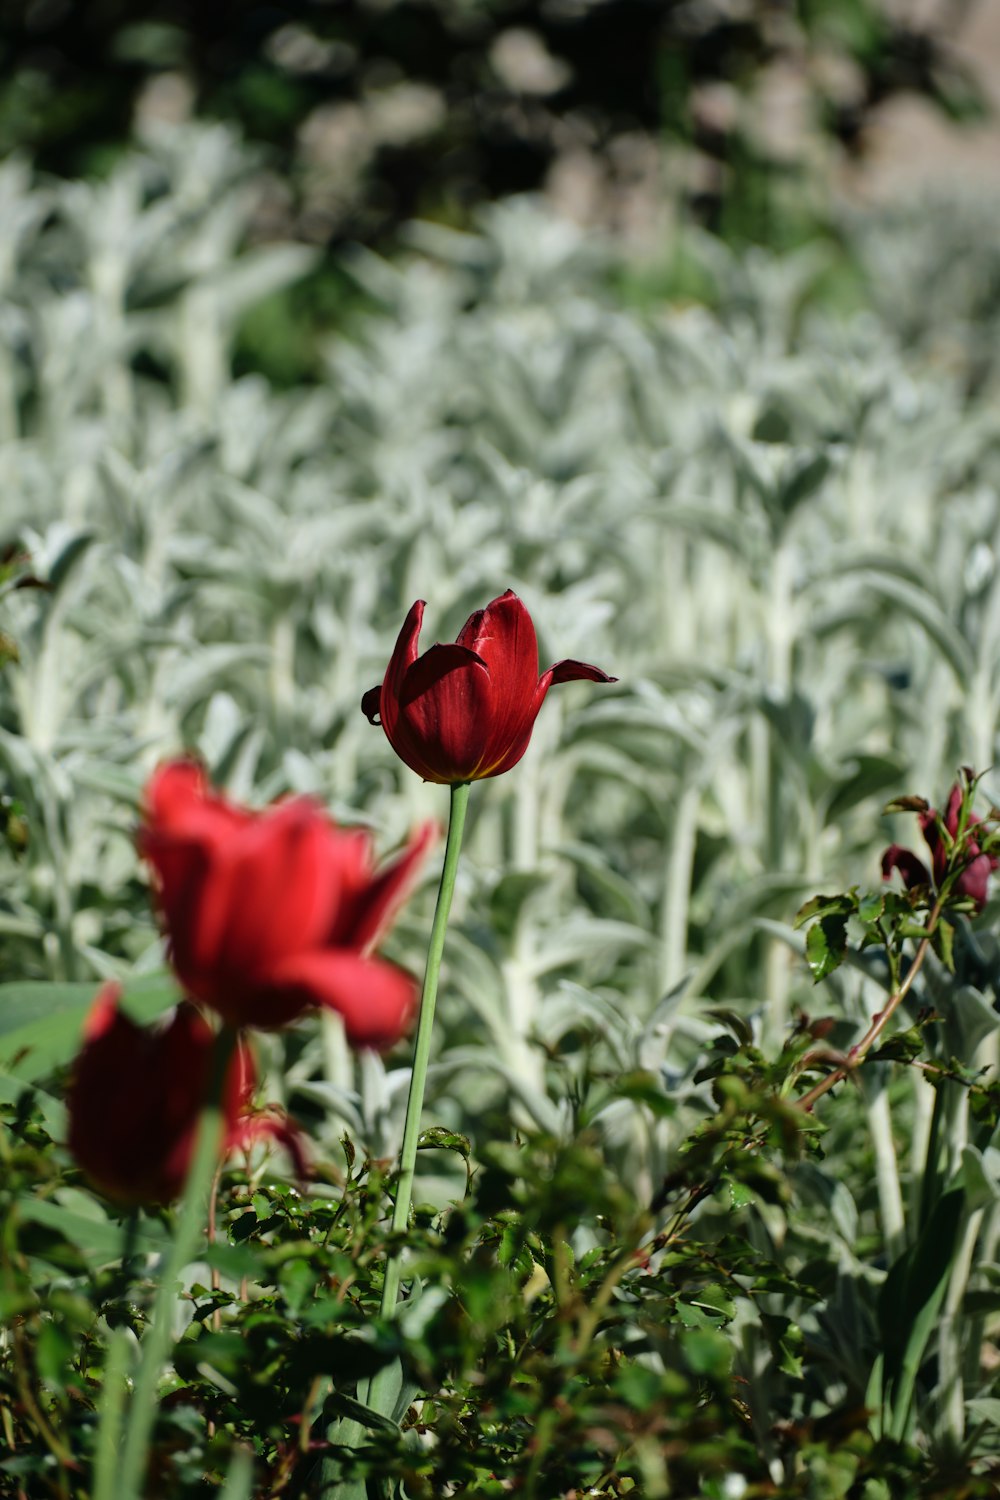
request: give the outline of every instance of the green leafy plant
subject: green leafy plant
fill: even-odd
[[[67,1152],[64,1094],[86,1014],[101,983],[120,980],[134,1021],[150,1026],[177,1001],[134,839],[141,791],[157,761],[192,748],[233,802],[308,794],[388,848],[441,805],[363,719],[360,696],[384,669],[405,607],[432,588],[441,639],[508,584],[529,603],[545,662],[561,653],[614,666],[619,686],[553,692],[514,775],[487,780],[470,802],[444,955],[408,1213],[391,1226],[411,1053],[353,1053],[333,1014],[260,1038],[262,1089],[309,1133],[314,1175],[304,1184],[261,1145],[229,1162],[172,1294],[146,1486],[151,1497],[338,1493],[704,1496],[988,1496],[997,1483],[997,938],[988,878],[968,884],[974,861],[996,857],[989,773],[923,827],[925,880],[880,882],[880,854],[924,802],[882,803],[902,785],[942,795],[959,764],[994,760],[1000,707],[994,370],[958,308],[948,360],[889,299],[840,321],[816,301],[816,256],[736,255],[708,235],[690,241],[713,284],[713,304],[623,308],[613,297],[615,253],[517,201],[463,235],[418,225],[406,256],[350,261],[370,310],[328,348],[320,382],[281,391],[230,370],[244,310],[306,269],[298,253],[252,253],[248,160],[226,132],[193,130],[149,144],[96,184],[36,182],[22,164],[0,172],[11,226],[2,307],[18,337],[0,343],[4,537],[40,584],[3,594],[4,628],[19,646],[0,674],[0,764],[11,811],[30,836],[0,845],[0,1489],[83,1500],[107,1482],[180,1216],[172,1207],[126,1213],[91,1192]],[[434,899],[425,881],[384,946],[395,965],[421,970]],[[869,256],[915,251],[913,225],[893,219],[850,229]],[[382,1317],[386,1264],[399,1264],[412,1294]],[[364,1397],[376,1379],[393,1392],[377,1423]],[[927,221],[926,265],[952,231]]]

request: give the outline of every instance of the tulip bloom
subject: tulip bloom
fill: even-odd
[[[939,830],[936,809],[930,808],[919,814],[920,826],[932,855],[932,870],[913,851],[894,844],[887,849],[881,858],[883,878],[888,879],[893,870],[898,870],[908,890],[917,884],[938,890],[949,866],[949,852]],[[986,905],[989,876],[1000,864],[996,856],[984,854],[979,843],[971,835],[971,830],[982,821],[973,813],[967,819],[963,848],[965,863],[955,885],[957,893],[971,900],[978,912]],[[953,840],[957,835],[963,796],[961,787],[956,783],[952,788],[943,818],[944,827]]]
[[[181,1193],[192,1156],[198,1122],[209,1089],[214,1036],[204,1019],[189,1004],[180,1006],[166,1025],[141,1028],[119,1009],[120,986],[109,982],[100,991],[85,1023],[83,1048],[78,1056],[68,1094],[69,1148],[91,1181],[109,1197],[127,1204],[170,1202]],[[224,1153],[246,1142],[253,1131],[254,1116],[247,1113],[256,1078],[248,1050],[241,1046],[234,1052],[225,1080],[222,1105],[225,1124]]]
[[[425,603],[420,599],[409,609],[381,685],[363,695],[362,710],[373,724],[380,722],[396,754],[426,781],[452,785],[499,775],[511,769],[525,754],[537,715],[551,685],[581,679],[604,683],[616,681],[600,669],[575,660],[560,661],[539,676],[537,640],[531,617],[520,599],[510,590],[468,618],[455,644],[437,644],[418,656],[418,641]]]
[[[435,832],[434,824],[424,824],[398,859],[376,872],[367,830],[339,830],[316,804],[304,798],[290,799],[259,813],[239,807],[211,789],[197,764],[183,759],[160,767],[148,783],[139,846],[153,867],[172,965],[189,995],[216,1010],[230,1025],[277,1028],[296,1020],[308,1007],[327,1007],[341,1013],[349,1040],[356,1046],[388,1046],[399,1038],[414,1010],[414,980],[394,965],[366,956],[404,896]]]

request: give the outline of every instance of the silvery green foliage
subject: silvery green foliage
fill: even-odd
[[[3,603],[22,658],[4,674],[0,754],[8,787],[29,805],[31,852],[5,865],[1,909],[9,975],[98,975],[159,962],[131,837],[137,791],[157,758],[192,745],[237,797],[313,792],[343,818],[369,817],[386,848],[418,817],[446,811],[440,789],[420,785],[358,711],[361,692],[379,678],[408,604],[428,598],[427,640],[453,638],[469,611],[510,585],[526,599],[538,626],[543,662],[579,655],[619,675],[619,688],[563,687],[550,696],[528,755],[513,775],[476,787],[443,1005],[439,1111],[461,1124],[469,1104],[514,1093],[527,1116],[557,1129],[566,1109],[545,1060],[595,1035],[612,1065],[650,1067],[683,1089],[707,1033],[703,997],[741,1002],[772,1041],[807,991],[784,920],[802,897],[826,883],[875,880],[879,797],[904,785],[944,789],[959,759],[983,766],[994,760],[1000,699],[995,415],[965,394],[963,371],[904,353],[903,330],[870,314],[842,323],[807,313],[818,257],[735,256],[711,238],[691,240],[720,289],[720,310],[670,305],[640,316],[609,294],[613,252],[523,201],[492,210],[475,236],[419,225],[409,255],[392,264],[360,251],[351,269],[376,306],[354,340],[332,339],[324,385],[279,396],[260,377],[230,378],[231,341],[244,310],[306,269],[299,246],[247,247],[253,209],[252,164],[225,130],[200,128],[152,139],[102,183],[36,184],[23,163],[5,164],[0,363],[2,522],[49,588],[14,592]],[[333,1089],[352,1128],[390,1150],[404,1099],[393,1072],[361,1079],[318,1038],[305,1042],[295,1077]],[[405,912],[388,951],[419,969],[430,891]],[[650,1147],[612,1117],[606,1129],[650,1171]]]
[[[25,857],[2,856],[2,977],[97,977],[159,967],[163,959],[132,837],[140,786],[157,759],[192,746],[234,796],[262,802],[286,792],[318,795],[341,820],[368,819],[386,850],[421,816],[445,816],[444,790],[419,783],[359,713],[360,693],[379,679],[408,605],[427,598],[426,642],[453,638],[469,612],[510,585],[524,597],[538,625],[542,663],[577,655],[619,675],[618,687],[562,686],[549,696],[527,757],[510,775],[475,787],[446,963],[429,1116],[472,1134],[496,1106],[553,1134],[594,1127],[627,1178],[652,1196],[694,1120],[715,1108],[697,1070],[728,1006],[744,1031],[775,1051],[795,1007],[828,1007],[860,1023],[882,1004],[878,964],[840,970],[820,1002],[805,980],[789,913],[816,889],[877,882],[881,800],[905,787],[942,798],[960,761],[984,768],[996,758],[1000,660],[996,417],[968,316],[949,312],[958,350],[943,361],[912,296],[844,322],[808,310],[822,256],[739,256],[704,235],[689,240],[719,290],[718,311],[676,304],[639,314],[611,294],[615,252],[520,201],[490,212],[475,236],[419,225],[408,254],[392,264],[360,251],[350,265],[374,305],[355,338],[331,340],[323,385],[277,395],[261,377],[230,378],[232,342],[245,309],[307,268],[299,246],[250,247],[253,165],[225,131],[198,129],[151,140],[101,184],[37,184],[23,162],[0,166],[0,542],[18,543],[44,587],[11,591],[0,602],[21,657],[0,674],[0,789],[25,802],[32,836]],[[283,1089],[332,1159],[340,1130],[385,1158],[397,1149],[408,1081],[407,1057],[354,1059],[333,1020],[261,1042],[272,1098]],[[810,1233],[836,1246],[843,1276],[827,1303],[795,1313],[848,1390],[864,1382],[875,1269],[856,1254],[860,1206],[835,1173],[811,1164],[797,1185],[810,1219],[761,1204],[754,1232],[807,1250]],[[996,1260],[997,1150],[971,1145],[963,1108],[949,1107],[946,1172],[963,1169],[968,1201],[956,1271],[943,1302],[940,1391],[929,1424],[958,1437],[964,1422],[962,1361],[975,1346],[958,1318],[971,1269]],[[874,1156],[879,1229],[890,1262],[908,1242],[935,1102],[918,1078],[895,1110],[914,1138],[912,1162],[897,1160],[885,1071],[867,1069],[861,1106]],[[943,243],[907,219],[854,229],[869,267],[909,265],[931,308],[959,295],[931,276]],[[962,1057],[995,1047],[995,954],[964,979],[945,1043]],[[654,1075],[672,1104],[661,1115],[582,1086],[588,1073]],[[389,938],[388,953],[420,971],[435,869]],[[767,1433],[771,1369],[749,1324],[743,1361],[750,1403]],[[420,1191],[440,1199],[461,1190],[461,1170],[437,1151]],[[927,964],[925,998],[941,1005],[946,978]]]

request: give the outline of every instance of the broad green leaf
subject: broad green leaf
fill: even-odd
[[[1000,1202],[1000,1175],[996,1171],[1000,1164],[1000,1154],[993,1148],[988,1148],[984,1154],[973,1145],[967,1144],[962,1151],[962,1173],[969,1209],[984,1208]]]
[[[34,1222],[57,1233],[93,1264],[104,1264],[121,1259],[125,1253],[154,1254],[164,1250],[170,1239],[166,1230],[152,1220],[144,1219],[133,1229],[126,1223],[118,1223],[103,1214],[99,1217],[79,1212],[47,1199],[19,1199],[16,1212],[21,1220]]]
[[[903,1438],[909,1425],[914,1384],[946,1291],[966,1197],[962,1189],[952,1189],[938,1200],[917,1241],[891,1268],[878,1298],[878,1316],[884,1355],[884,1377],[886,1397],[892,1412],[891,1429],[896,1437]]]
[[[361,1401],[343,1392],[334,1392],[328,1397],[327,1406],[332,1410],[364,1427],[391,1433],[399,1433],[398,1423]]]
[[[100,987],[99,981],[78,983],[23,982],[0,985],[0,1065],[9,1076],[29,1081],[40,1079],[70,1062],[79,1049],[84,1022]],[[180,995],[172,978],[164,973],[124,980],[123,1009],[138,1022],[147,1023],[178,1002]]]
[[[994,1427],[1000,1427],[1000,1399],[993,1397],[976,1397],[966,1402],[966,1409],[976,1419]]]

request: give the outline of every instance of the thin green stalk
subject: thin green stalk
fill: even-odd
[[[124,1329],[118,1328],[112,1335],[108,1346],[101,1399],[101,1414],[95,1458],[94,1500],[116,1500],[117,1488],[118,1454],[126,1391],[126,1373],[128,1354],[128,1335]]]
[[[408,1224],[423,1103],[430,1052],[438,982],[448,920],[454,890],[471,782],[452,785],[450,815],[446,847],[423,982],[412,1070],[407,1105],[392,1226],[393,1232],[402,1233]],[[387,1260],[380,1310],[382,1318],[391,1319],[395,1314],[401,1275],[401,1260],[398,1251]],[[380,1374],[373,1379],[368,1402],[379,1410]]]
[[[157,1387],[172,1337],[172,1319],[177,1286],[185,1266],[190,1262],[205,1224],[206,1205],[222,1146],[224,1126],[223,1103],[224,1082],[237,1035],[227,1026],[219,1033],[214,1047],[210,1093],[200,1119],[194,1153],[177,1218],[173,1241],[161,1274],[150,1326],[142,1342],[140,1364],[129,1412],[122,1458],[117,1481],[116,1500],[141,1500],[149,1444],[157,1409]],[[114,1420],[113,1401],[102,1409],[101,1425]],[[98,1434],[99,1451],[102,1436]]]

